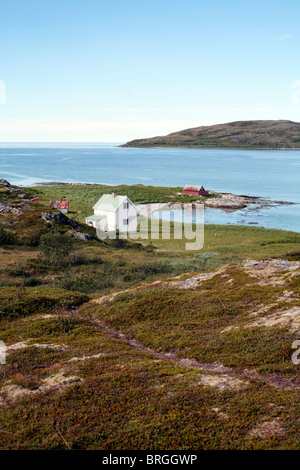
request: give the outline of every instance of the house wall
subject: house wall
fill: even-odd
[[[208,195],[208,191],[207,191],[203,188],[201,188],[199,192],[200,195],[203,196],[207,196]]]
[[[128,199],[120,205],[116,213],[116,217],[117,227],[118,230],[123,233],[126,232],[136,232],[137,230],[137,211],[134,205]],[[129,203],[129,207],[127,209],[125,206],[126,203]],[[124,222],[128,219],[128,225]]]
[[[92,226],[97,229],[99,229],[103,231],[107,231],[107,221],[105,218],[100,220],[94,221],[96,220],[90,220],[86,219],[86,224],[90,226]]]
[[[100,229],[105,231],[112,232],[118,230],[123,233],[130,232],[137,232],[137,210],[128,198],[118,207],[117,211],[106,211],[98,209],[94,209],[94,214],[98,216],[102,215],[106,217],[106,218],[99,221],[93,221],[93,226]],[[128,225],[124,222],[128,219]],[[128,203],[129,207],[124,206]]]
[[[206,196],[208,195],[208,191],[206,191],[202,186],[199,190],[190,188],[191,189],[183,189],[183,194],[192,195],[197,195]]]
[[[105,219],[101,219],[97,221],[95,221],[95,228],[106,232],[108,230],[107,226],[108,226],[107,222],[107,218],[103,218]]]
[[[94,212],[95,215],[101,215],[106,216],[106,229],[104,229],[108,231],[112,231],[116,230],[116,213],[111,211],[105,211],[97,209],[95,209]]]
[[[195,190],[196,191],[188,190],[183,190],[183,193],[189,195],[199,195],[199,191]]]

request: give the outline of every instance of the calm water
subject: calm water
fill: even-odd
[[[145,185],[168,186],[183,186],[188,183],[193,184],[203,184],[205,188],[223,192],[267,197],[272,199],[298,203],[290,206],[280,206],[257,210],[257,207],[229,213],[220,210],[210,209],[205,211],[205,223],[246,224],[253,223],[260,226],[292,230],[300,232],[300,151],[273,151],[181,149],[141,149],[119,148],[116,143],[94,144],[0,144],[0,177],[5,178],[13,184],[24,186],[33,185],[39,182],[72,182],[99,183],[111,185],[140,183]]]

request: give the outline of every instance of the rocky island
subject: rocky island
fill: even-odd
[[[209,126],[202,126],[188,129],[172,133],[166,136],[159,136],[151,138],[133,140],[120,146],[123,147],[159,147],[206,148],[251,149],[300,149],[300,123],[287,120],[258,120],[256,121],[239,121]]]

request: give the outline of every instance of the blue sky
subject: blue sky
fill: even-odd
[[[246,2],[233,0],[140,1],[124,0],[11,0],[1,3],[0,53],[0,141],[118,141],[163,134],[189,127],[247,119],[289,119],[300,122],[300,2],[293,0],[282,1],[272,0]]]

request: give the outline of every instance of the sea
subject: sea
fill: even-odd
[[[276,204],[265,207],[251,205],[241,210],[229,212],[218,209],[205,209],[204,218],[206,224],[221,224],[259,226],[300,232],[300,150],[243,150],[219,149],[121,148],[119,143],[0,143],[0,178],[4,178],[12,184],[26,187],[48,182],[71,182],[113,185],[124,184],[138,184],[158,186],[182,187],[186,184],[199,184],[210,190],[267,198],[272,202],[279,201],[293,204]],[[181,211],[174,211],[174,220],[181,220]]]

